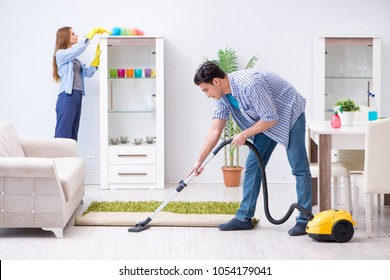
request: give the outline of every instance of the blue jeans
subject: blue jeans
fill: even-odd
[[[69,138],[73,139],[77,141],[81,113],[82,103],[82,91],[73,89],[71,95],[64,92],[60,93],[58,97],[56,106],[57,120],[55,131],[55,138]]]
[[[297,120],[290,131],[289,140],[289,144],[286,150],[287,155],[292,172],[296,179],[296,190],[298,199],[298,203],[311,213],[312,209],[312,190],[310,169],[305,144],[305,114],[303,113]],[[235,216],[239,220],[244,222],[253,217],[256,209],[256,204],[260,191],[262,177],[258,161],[254,153],[250,150],[246,163],[243,187],[243,198],[241,202],[240,207]],[[277,144],[278,143],[261,132],[254,137],[254,144],[262,157],[265,166],[267,164]],[[296,220],[299,222],[308,222],[307,218],[299,211],[299,215]],[[287,212],[288,207],[285,208]]]

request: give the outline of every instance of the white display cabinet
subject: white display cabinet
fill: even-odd
[[[368,106],[368,90],[375,94],[377,106],[380,112],[381,88],[380,90],[381,75],[380,71],[381,43],[380,38],[372,37],[317,37],[314,42],[313,89],[313,120],[330,120],[333,113],[333,109],[337,100],[345,98],[351,98],[359,105],[364,106]]]
[[[162,37],[136,36],[101,36],[100,41],[101,52],[100,75],[100,146],[101,168],[101,189],[144,189],[149,188],[164,189],[164,46]],[[114,144],[109,140],[122,137],[128,137],[128,142]],[[142,138],[143,142],[139,145],[134,144],[134,138]],[[147,143],[145,137],[153,137],[153,143]]]

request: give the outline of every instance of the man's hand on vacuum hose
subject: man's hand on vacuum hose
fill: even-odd
[[[231,143],[233,145],[240,146],[244,145],[248,137],[246,135],[245,131],[242,132],[236,135],[233,139]]]
[[[266,130],[276,124],[276,121],[266,122],[260,120],[251,127],[247,129],[236,135],[233,139],[231,143],[233,145],[241,146],[245,144],[246,140],[252,136],[253,136]]]

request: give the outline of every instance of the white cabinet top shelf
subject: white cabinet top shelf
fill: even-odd
[[[151,45],[155,45],[156,43],[156,37],[136,36],[107,36],[107,40],[108,46],[121,46],[119,45],[128,46],[136,46]]]

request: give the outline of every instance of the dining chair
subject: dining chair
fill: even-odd
[[[343,164],[347,165],[350,170],[351,173],[362,173],[364,169],[364,161],[365,151],[363,150],[336,150],[335,153],[335,162],[343,163]]]
[[[331,176],[333,179],[333,209],[337,209],[340,202],[340,193],[341,177],[343,180],[347,210],[352,213],[352,204],[351,185],[351,181],[349,165],[341,162],[331,162]],[[312,178],[319,178],[319,163],[310,163],[310,170]]]
[[[358,217],[359,201],[359,189],[364,195],[366,228],[367,237],[371,237],[372,233],[371,228],[371,221],[373,213],[374,194],[390,194],[390,147],[389,143],[390,137],[390,119],[379,119],[381,120],[372,121],[367,123],[367,129],[365,139],[365,149],[364,170],[362,174],[353,174],[354,184],[355,188],[354,195],[354,206],[356,217]],[[382,207],[379,203],[378,208]]]
[[[361,174],[364,169],[364,160],[365,150],[335,150],[334,153],[335,163],[340,164],[345,167],[349,169],[349,174]],[[369,108],[363,105],[359,105],[360,107],[360,111],[355,112],[354,121],[357,122],[367,122],[368,118],[368,114]],[[337,202],[339,201],[338,199],[340,196],[340,188],[337,188],[337,185],[335,185],[335,197]],[[353,183],[349,175],[349,190],[351,190]],[[351,192],[348,198],[350,207],[352,203],[351,196]],[[378,204],[380,200],[380,196],[378,196]],[[352,211],[351,207],[349,211]]]

